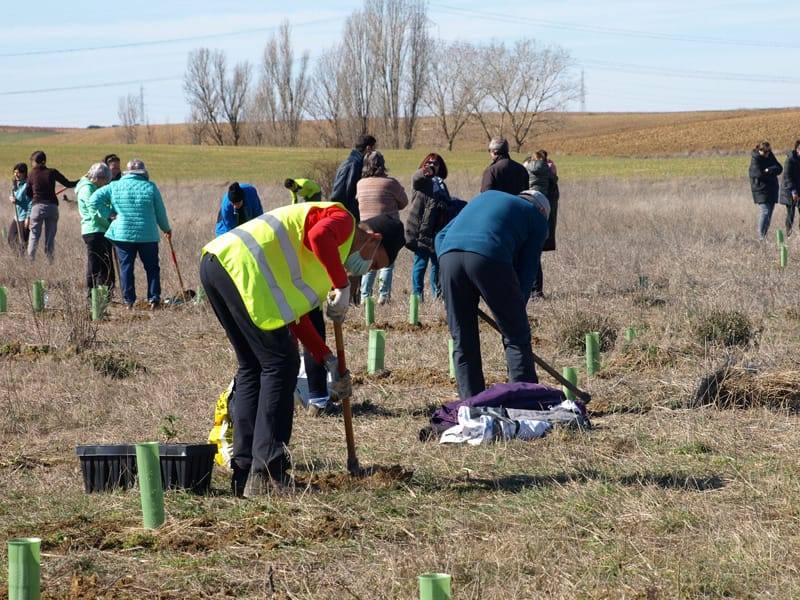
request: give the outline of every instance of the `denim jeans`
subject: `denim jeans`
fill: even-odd
[[[419,249],[414,254],[414,258],[412,270],[412,293],[417,295],[422,298],[424,291],[424,280],[428,262],[429,260],[431,264],[430,277],[430,282],[432,293],[434,297],[441,295],[441,290],[439,282],[439,264],[438,259],[435,253],[431,253],[425,250]]]
[[[377,271],[372,270],[366,275],[362,277],[361,284],[361,299],[372,295],[375,279],[377,274],[380,280],[379,289],[379,294],[380,298],[389,298],[391,295],[391,291],[394,263],[385,268],[380,269]]]
[[[147,279],[147,298],[149,302],[159,303],[161,298],[159,255],[159,249],[158,242],[130,242],[112,241],[117,250],[120,272],[120,285],[123,301],[127,304],[133,304],[136,300],[136,296],[134,272],[135,261],[137,253],[143,265]]]
[[[762,241],[766,238],[769,228],[774,207],[774,203],[763,203],[758,205],[759,207],[758,230],[759,239]]]

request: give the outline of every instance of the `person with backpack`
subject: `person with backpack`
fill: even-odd
[[[782,191],[780,197],[779,202],[786,206],[787,212],[785,223],[786,235],[790,237],[792,230],[798,201],[800,198],[800,140],[796,140],[794,146],[793,150],[788,153],[783,166]]]
[[[778,177],[784,170],[772,152],[769,141],[762,141],[752,150],[749,171],[749,175],[753,200],[759,207],[759,215],[757,227],[759,241],[764,241],[768,232],[775,203],[778,201],[780,187]]]
[[[445,182],[448,172],[444,159],[436,153],[430,153],[422,161],[412,177],[412,186],[413,192],[411,206],[406,225],[406,247],[414,253],[412,272],[412,293],[416,295],[423,301],[425,284],[425,275],[430,262],[430,287],[434,298],[441,298],[441,288],[439,284],[439,266],[434,243],[436,236],[452,217],[452,201]]]

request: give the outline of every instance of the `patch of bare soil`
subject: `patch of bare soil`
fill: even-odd
[[[314,491],[327,492],[355,489],[374,489],[392,487],[399,483],[409,481],[413,476],[413,471],[407,470],[400,465],[382,466],[377,465],[363,468],[361,473],[355,476],[345,472],[335,473],[313,473],[308,476],[299,476],[295,478],[296,486],[301,487],[308,487]]]

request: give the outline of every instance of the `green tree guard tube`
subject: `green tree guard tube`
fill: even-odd
[[[638,284],[640,288],[644,289],[649,287],[649,279],[648,277],[643,275],[639,275],[638,280]]]
[[[783,230],[779,228],[776,232],[776,237],[777,243],[779,246],[785,243],[785,234]]]
[[[408,320],[410,324],[415,326],[419,324],[419,296],[416,294],[412,294],[410,297],[409,310],[409,315]]]
[[[451,379],[455,379],[456,375],[455,371],[454,356],[454,341],[451,337],[448,341],[449,366],[449,375]]]
[[[599,336],[594,335],[596,332],[586,333],[585,343],[586,347],[585,355],[586,359],[586,369],[589,376],[594,376],[599,369]]]
[[[781,268],[786,267],[788,260],[788,248],[785,244],[781,244],[779,251],[779,263]]]
[[[101,320],[103,311],[102,308],[101,292],[98,287],[93,287],[91,290],[91,319],[94,321]]]
[[[41,312],[44,308],[44,280],[35,280],[32,287],[32,303],[34,312]]]
[[[7,313],[7,288],[3,286],[0,286],[0,313]]]
[[[578,379],[578,373],[576,368],[572,367],[564,367],[562,371],[562,376],[570,382],[577,387]],[[575,394],[565,386],[563,386],[562,389],[565,395],[568,400],[575,400],[576,398]]]
[[[136,453],[137,467],[143,517],[143,526],[147,529],[155,529],[162,525],[165,519],[164,506],[164,497],[161,474],[158,442],[136,443]]]
[[[40,538],[20,538],[7,541],[8,559],[8,600],[39,600],[40,596]]]
[[[369,330],[368,347],[368,373],[372,374],[382,372],[384,368],[385,336],[385,331],[376,329]]]
[[[624,338],[626,342],[631,342],[635,339],[636,335],[636,331],[634,327],[629,327],[625,329],[624,334]]]
[[[443,573],[426,573],[418,576],[419,584],[419,600],[452,600],[451,587],[451,575]]]
[[[364,305],[365,323],[367,327],[369,327],[374,324],[375,319],[374,312],[375,305],[374,304],[374,298],[371,296],[367,296],[364,300]]]

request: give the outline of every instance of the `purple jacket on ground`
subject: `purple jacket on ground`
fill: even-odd
[[[558,405],[566,399],[561,390],[543,385],[523,382],[513,383],[495,384],[484,391],[470,398],[455,401],[442,405],[433,415],[430,420],[431,427],[434,432],[440,432],[458,424],[458,410],[460,406],[479,407],[502,407],[508,409],[541,410],[547,410],[552,406]]]

